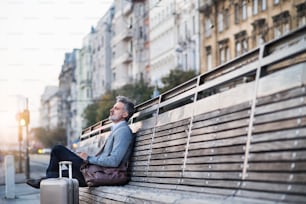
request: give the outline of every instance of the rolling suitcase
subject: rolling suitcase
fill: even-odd
[[[59,178],[52,178],[46,179],[41,181],[40,188],[40,203],[43,204],[78,204],[79,202],[79,184],[77,179],[73,179],[72,176],[72,162],[68,161],[61,161],[63,162],[59,162]],[[68,165],[68,172],[69,178],[63,177],[62,176],[62,172],[65,165]]]

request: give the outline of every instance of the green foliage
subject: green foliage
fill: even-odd
[[[162,93],[171,89],[191,79],[196,76],[196,72],[193,70],[184,71],[177,69],[175,69],[170,71],[169,75],[162,77],[162,79],[161,79],[164,86],[158,90]]]
[[[34,137],[34,139],[40,142],[46,148],[54,146],[55,144],[59,144],[66,145],[66,130],[62,128],[58,128],[47,131],[47,130],[41,127],[37,128],[33,128],[31,129],[31,133]]]
[[[99,106],[98,102],[95,102],[91,104],[86,107],[83,113],[83,116],[86,120],[86,127],[87,127],[93,124],[97,121],[98,114],[97,110]]]

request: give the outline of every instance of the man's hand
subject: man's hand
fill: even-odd
[[[79,152],[77,153],[79,157],[81,157],[84,161],[87,160],[88,156],[88,154],[84,152]]]

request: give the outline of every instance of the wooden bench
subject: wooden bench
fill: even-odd
[[[224,65],[217,68],[213,71],[202,75],[158,97],[137,106],[137,111],[132,118],[130,126],[137,135],[135,139],[135,146],[129,167],[131,180],[126,186],[104,186],[93,188],[80,188],[80,203],[306,203],[306,197],[306,42],[306,29],[305,27],[277,40],[272,42]],[[85,129],[82,134],[79,148],[92,154],[98,151],[109,133],[111,124],[106,120]]]

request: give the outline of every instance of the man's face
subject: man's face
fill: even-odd
[[[119,121],[125,120],[125,119],[128,115],[127,111],[126,111],[123,103],[119,102],[117,102],[110,110],[110,114],[109,118],[112,122],[116,123],[117,122],[121,122]]]

